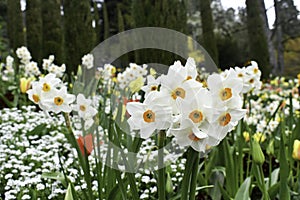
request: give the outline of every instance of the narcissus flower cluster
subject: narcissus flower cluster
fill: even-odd
[[[127,105],[127,110],[131,117],[127,120],[132,130],[140,130],[140,136],[143,138],[149,138],[157,130],[166,130],[169,136],[174,136],[178,144],[182,146],[190,146],[197,151],[204,152],[211,147],[219,144],[222,139],[237,125],[239,120],[245,116],[246,110],[242,108],[243,102],[241,94],[254,88],[259,88],[260,71],[255,63],[249,67],[230,69],[220,74],[213,74],[208,77],[207,82],[207,87],[195,79],[198,75],[194,59],[189,58],[184,67],[180,61],[176,61],[169,69],[167,75],[162,75],[156,79],[151,76],[147,77],[148,83],[142,89],[146,92],[144,102],[129,102]],[[242,76],[247,78],[241,78]]]
[[[61,80],[61,79],[57,78],[55,74],[50,73],[43,77],[42,77],[37,81],[32,82],[32,89],[27,91],[28,97],[29,99],[39,106],[42,110],[47,111],[51,111],[55,113],[61,113],[59,112],[69,113],[73,110],[77,112],[80,118],[84,120],[84,128],[87,129],[91,127],[94,121],[93,118],[97,113],[97,110],[90,104],[92,103],[90,99],[85,98],[83,94],[78,94],[76,104],[72,104],[76,99],[75,95],[67,93],[67,88]]]
[[[46,111],[51,111],[55,113],[66,112],[68,113],[72,111],[72,109],[69,105],[75,101],[75,96],[67,93],[67,89],[66,87],[58,77],[57,79],[55,74],[50,73],[50,74],[45,75],[47,76],[41,78],[37,81],[32,82],[32,89],[28,90],[27,93],[28,94],[28,98],[36,104],[38,104],[40,108]]]
[[[129,65],[124,72],[118,74],[117,76],[117,80],[120,88],[123,89],[128,86],[131,82],[139,78],[141,78],[144,82],[144,76],[148,75],[147,74],[147,65],[145,64],[142,66],[138,65],[134,63],[130,63]]]

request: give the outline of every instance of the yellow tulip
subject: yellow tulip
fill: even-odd
[[[265,141],[266,137],[265,135],[259,132],[258,132],[254,134],[253,137],[256,142],[261,143]]]
[[[144,81],[142,77],[138,77],[138,78],[134,80],[129,83],[129,87],[132,93],[138,92],[144,84]]]
[[[295,140],[294,143],[293,148],[293,152],[292,157],[296,160],[300,160],[300,141],[299,140]]]
[[[27,78],[21,78],[20,81],[20,89],[21,93],[25,94],[26,92],[30,87],[31,83],[31,79],[30,78],[26,79]]]
[[[250,140],[250,136],[249,132],[245,131],[243,132],[243,136],[246,142],[248,142]]]

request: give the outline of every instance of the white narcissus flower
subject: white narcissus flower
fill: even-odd
[[[194,59],[190,57],[189,57],[186,62],[185,67],[187,70],[187,79],[196,79],[196,78],[198,74],[196,67],[196,64]]]
[[[171,107],[167,106],[164,101],[159,92],[151,92],[147,97],[143,103],[137,102],[129,102],[127,105],[127,111],[131,116],[128,120],[131,130],[140,130],[140,136],[145,139],[151,136],[155,130],[164,130],[169,128],[172,120],[172,111]]]
[[[215,138],[210,137],[204,132],[198,129],[198,127],[190,121],[188,120],[184,120],[183,122],[182,120],[181,128],[179,129],[174,129],[170,132],[174,135],[177,142],[180,146],[190,146],[195,150],[199,152],[204,152],[210,148],[212,146],[218,142],[214,139]]]
[[[97,110],[93,107],[92,106],[92,101],[89,99],[85,98],[83,94],[78,94],[77,96],[77,100],[75,105],[73,105],[73,110],[78,112],[79,117],[80,117],[85,121],[84,125],[85,129],[87,129],[91,127],[94,121],[93,118],[97,113]]]
[[[149,93],[153,91],[157,91],[160,84],[160,78],[159,76],[156,80],[152,75],[148,75],[147,78],[147,85],[144,86],[140,89],[143,90],[145,93],[145,97],[147,97]]]
[[[188,120],[190,121],[198,127],[205,126],[210,122],[212,122],[217,115],[217,110],[212,107],[212,103],[211,98],[212,98],[209,92],[206,88],[201,88],[195,95],[185,99],[178,98],[177,100],[177,104],[179,108],[181,115],[181,121]]]
[[[41,88],[42,88],[42,92],[46,93],[50,93],[50,92],[61,84],[61,80],[58,78],[56,78],[56,75],[52,73],[47,74],[45,77],[40,78],[39,82],[38,82]]]
[[[242,105],[242,99],[240,95],[241,92],[243,88],[243,81],[238,78],[237,77],[236,72],[232,69],[231,68],[228,72],[226,77],[224,78],[219,74],[213,74],[209,76],[207,81],[208,87],[212,95],[212,100],[215,107],[223,107],[225,106],[229,108],[240,108]]]
[[[202,84],[194,80],[192,76],[194,76],[193,73],[188,74],[188,67],[183,67],[180,62],[181,61],[176,61],[169,69],[167,75],[165,75],[161,76],[161,86],[160,91],[161,91],[165,94],[166,98],[168,98],[173,110],[173,114],[178,114],[178,109],[176,103],[176,99],[179,97],[183,99],[188,98],[190,98],[195,95],[200,88],[202,88]]]
[[[88,69],[89,69],[93,68],[94,64],[94,56],[91,54],[86,54],[88,55],[84,55],[82,58],[82,65],[83,65]]]
[[[220,108],[218,117],[216,118],[214,122],[211,122],[209,128],[207,132],[209,136],[214,138],[219,141],[223,140],[224,138],[230,130],[231,131],[238,123],[238,121],[242,119],[245,115],[247,111],[246,109],[228,109],[225,107],[221,109]]]
[[[30,53],[28,49],[26,49],[28,48],[23,46],[19,48],[16,51],[17,57],[21,59],[22,60],[20,60],[22,64],[26,64],[30,62],[31,58],[32,58]]]
[[[45,110],[45,106],[43,104],[41,100],[42,98],[42,87],[40,87],[39,83],[34,81],[33,83],[32,81],[32,89],[28,90],[26,93],[28,94],[28,98],[33,102],[38,105],[39,105],[39,107],[43,110]]]
[[[58,89],[53,89],[50,94],[47,95],[42,101],[44,106],[46,107],[47,111],[51,111],[55,113],[66,112],[66,113],[70,113],[72,110],[71,106],[69,105],[75,101],[75,95],[69,94],[67,92],[67,88],[65,87],[60,88],[62,89],[56,90]]]
[[[252,88],[249,82],[249,81],[251,78],[251,77],[247,72],[246,68],[244,66],[243,68],[235,67],[236,74],[238,79],[242,80],[243,84],[243,86],[242,93],[246,93],[250,91]]]
[[[246,68],[247,72],[250,76],[250,78],[248,80],[248,84],[250,84],[254,90],[257,90],[261,88],[262,82],[260,81],[261,75],[261,71],[259,70],[257,62],[253,61],[250,61],[251,65],[247,66]]]

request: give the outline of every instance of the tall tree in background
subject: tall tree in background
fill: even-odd
[[[62,26],[61,22],[62,20],[60,6],[61,6],[60,1],[61,0],[52,0],[50,1],[42,1],[42,21],[43,25],[42,29],[43,37],[43,44],[42,42],[43,50],[43,58],[45,58],[49,56],[50,55],[55,55],[56,59],[59,63],[63,63],[63,41]]]
[[[185,1],[173,0],[156,0],[158,1],[146,0],[142,1],[138,0],[132,0],[132,9],[133,25],[135,28],[142,27],[162,27],[172,29],[186,34],[187,16],[186,5]],[[169,65],[176,59],[179,58],[169,52],[165,52],[160,50],[140,50],[136,55],[136,62],[140,62],[147,63],[151,62],[156,63],[163,63]]]
[[[263,28],[265,35],[267,38],[268,49],[269,55],[269,62],[271,66],[272,71],[275,75],[278,67],[276,58],[275,49],[272,39],[272,35],[271,31],[269,27],[268,19],[265,6],[264,0],[260,0],[258,1],[260,10],[260,15],[262,19],[263,24]]]
[[[42,55],[42,43],[43,39],[42,36],[43,36],[42,31],[42,27],[41,6],[41,1],[39,0],[31,0],[26,2],[26,28],[27,46],[29,50],[31,53],[33,60],[38,61],[36,62],[41,63]]]
[[[63,4],[64,10],[64,25],[65,47],[65,62],[67,66],[67,71],[69,75],[72,72],[77,72],[77,66],[81,61],[81,57],[86,54],[90,52],[94,47],[96,40],[95,30],[92,26],[92,17],[90,4],[90,0],[64,0]]]
[[[286,68],[284,63],[285,43],[287,43],[289,39],[294,39],[300,36],[300,21],[298,18],[299,12],[294,4],[294,0],[274,0],[275,10],[276,15],[275,26],[275,41],[277,52],[277,59],[278,67],[277,72],[282,75]]]
[[[216,42],[214,32],[214,28],[212,14],[211,4],[211,0],[201,0],[200,3],[200,8],[202,27],[203,41],[203,45],[205,49],[214,61],[218,67],[218,54]]]
[[[104,40],[108,38],[110,34],[110,23],[108,14],[107,7],[105,2],[102,3],[103,17],[103,22],[104,30],[103,28],[104,33],[103,35],[105,37],[103,38]]]
[[[95,22],[95,29],[96,39],[96,43],[98,43],[102,41],[101,26],[100,13],[98,13],[102,11],[100,4],[101,6],[101,3],[96,1],[93,1],[91,2],[93,6],[93,19]]]
[[[250,51],[250,59],[252,59],[256,60],[261,68],[263,78],[268,78],[270,73],[269,55],[268,48],[267,39],[264,32],[262,19],[260,15],[258,0],[246,0],[247,14],[247,25],[249,41]]]
[[[283,35],[282,24],[283,26],[282,14],[280,10],[280,3],[278,0],[274,0],[275,11],[276,15],[275,26],[276,42],[277,52],[277,67],[275,73],[278,74],[282,74],[284,70],[284,50],[283,39]]]
[[[0,0],[0,61],[1,63],[2,56],[7,53],[8,53],[9,49],[9,42],[7,32],[7,22],[6,24],[7,16],[7,4],[5,0]]]
[[[21,47],[19,46],[25,45],[25,36],[23,30],[23,20],[21,8],[20,1],[14,0],[7,0],[7,27],[9,40],[10,46],[13,50],[16,50],[16,48]]]

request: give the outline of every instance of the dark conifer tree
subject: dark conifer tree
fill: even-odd
[[[90,52],[94,47],[96,41],[96,37],[95,30],[92,26],[92,18],[90,2],[89,0],[63,0],[64,16],[64,26],[65,48],[65,62],[67,66],[67,73],[76,72],[78,66],[81,62],[81,57]]]
[[[218,52],[215,37],[214,32],[214,28],[212,14],[211,4],[211,0],[201,0],[200,3],[200,9],[202,26],[203,42],[203,46],[208,53],[214,61],[218,67]]]
[[[42,27],[41,6],[41,1],[39,0],[30,0],[26,2],[26,28],[27,46],[29,50],[31,53],[33,60],[39,62],[37,63],[41,63],[42,58],[43,54],[42,53],[42,43],[43,39],[42,36],[43,36],[42,31]]]
[[[12,0],[7,0],[7,27],[10,47],[14,50],[15,50],[19,47],[25,45],[24,29],[23,24],[23,20],[21,8],[20,1]]]
[[[49,56],[50,55],[55,55],[56,59],[59,63],[63,63],[63,39],[62,24],[61,7],[60,0],[53,0],[49,1],[42,1],[42,11],[43,33],[43,58],[45,58]]]
[[[268,78],[271,70],[270,68],[269,59],[268,47],[267,40],[263,27],[263,23],[261,18],[260,15],[258,0],[246,0],[247,12],[247,25],[249,41],[250,49],[250,55],[249,59],[252,59],[257,61],[261,69],[263,78]]]

